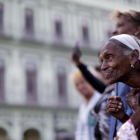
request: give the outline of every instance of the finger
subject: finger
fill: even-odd
[[[119,110],[115,108],[111,108],[107,110],[107,113],[110,114],[118,112]]]
[[[118,104],[122,105],[122,102],[117,100],[111,100],[111,102],[110,100],[108,104],[115,104],[120,105]]]
[[[109,98],[108,101],[113,100],[120,100],[121,102],[121,98],[118,96],[113,96]]]
[[[113,97],[109,97],[108,100],[114,100],[115,96],[111,96]]]
[[[118,96],[116,96],[116,100],[122,101],[120,100],[122,99]]]
[[[111,96],[113,97],[109,97],[108,100],[113,100],[117,98],[118,97],[120,96]]]
[[[130,103],[132,99],[136,97],[134,96],[129,97],[131,96],[127,97],[126,96],[126,101],[130,101]]]
[[[109,109],[109,105],[111,104],[107,104],[105,108],[106,108],[107,111]]]
[[[106,107],[106,111],[108,111],[113,108],[115,108],[117,112],[118,111],[123,109],[123,106],[119,105],[110,105]]]
[[[122,102],[114,100],[115,101],[111,101],[111,100],[107,103],[106,108],[109,109],[109,108],[114,106],[115,107],[119,106],[120,109],[120,105],[122,109],[123,103]]]
[[[140,88],[135,88],[131,90],[126,96],[127,97],[135,95],[139,93],[140,93]]]
[[[134,94],[136,90],[137,89],[132,89],[126,96],[126,98],[130,96],[134,95]]]
[[[110,104],[110,106],[109,104],[107,108],[112,108],[121,109],[122,107],[122,105]]]
[[[122,110],[122,107],[120,106],[116,107],[108,107],[106,108],[106,112],[114,113],[119,111]]]

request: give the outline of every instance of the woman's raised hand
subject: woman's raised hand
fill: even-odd
[[[71,55],[71,61],[77,66],[79,66],[82,62],[81,58],[82,54],[80,48],[78,44],[76,44],[76,45],[73,49],[73,51]]]

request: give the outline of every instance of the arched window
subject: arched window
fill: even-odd
[[[24,135],[24,139],[22,140],[40,140],[40,135],[38,131],[34,129],[30,129],[26,131],[25,131]]]
[[[8,140],[8,138],[6,130],[5,130],[2,128],[0,128],[0,140]]]

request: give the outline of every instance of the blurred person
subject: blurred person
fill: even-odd
[[[95,90],[85,79],[80,71],[73,75],[73,82],[76,88],[79,92],[84,98],[85,101],[82,104],[79,109],[78,119],[77,122],[77,126],[75,136],[75,140],[95,140],[95,136],[94,138],[93,133],[95,127],[95,123],[93,119],[91,117],[90,111],[96,104],[100,98],[101,97],[100,93]],[[98,78],[98,74],[97,72],[97,76]]]
[[[100,57],[102,61],[101,68],[103,74],[110,84],[117,82],[122,82],[127,85],[131,87],[131,89],[134,88],[126,97],[128,105],[135,111],[131,117],[128,116],[125,111],[124,108],[123,101],[122,103],[121,97],[117,96],[113,97],[110,97],[106,107],[107,112],[111,115],[117,118],[120,122],[124,123],[126,124],[122,125],[117,134],[120,140],[135,140],[140,139],[140,117],[135,115],[134,114],[139,114],[140,101],[140,89],[134,89],[136,88],[140,88],[140,40],[134,36],[125,34],[121,34],[123,35],[119,35],[111,37],[104,45],[100,53]],[[136,120],[134,120],[134,115],[135,117]],[[138,134],[136,138],[136,133]],[[134,135],[135,137],[132,136]]]
[[[113,84],[112,84],[108,86],[107,87],[96,105],[91,111],[92,116],[96,123],[95,127],[95,131],[93,133],[94,137],[95,135],[96,140],[107,140],[109,138],[110,128],[110,121],[111,117],[106,111],[106,106],[108,98],[115,95],[114,90],[115,85]],[[108,81],[104,79],[103,74],[102,76],[100,66],[96,66],[95,69],[100,73],[101,77],[99,77],[99,80],[103,81],[107,86],[108,82]]]
[[[107,103],[108,98],[111,96],[115,95],[114,90],[114,84],[108,86],[108,84],[107,80],[104,79],[102,74],[101,73],[100,65],[95,67],[96,71],[98,71],[98,72],[100,76],[96,77],[97,76],[93,73],[91,73],[86,65],[82,63],[81,56],[81,52],[79,48],[75,48],[72,55],[72,61],[81,71],[84,77],[90,84],[94,88],[102,93],[101,97],[96,105],[92,108],[91,109],[92,120],[95,122],[95,131],[92,132],[93,138],[94,136],[96,140],[105,140],[109,138],[110,128],[110,122],[111,116],[106,112],[105,107]]]
[[[91,132],[91,136],[95,137],[96,140],[105,140],[109,138],[110,124],[110,117],[112,117],[108,114],[107,113],[105,109],[106,104],[109,97],[114,95],[114,92],[112,92],[114,89],[114,84],[113,84],[109,86],[108,86],[96,105],[91,108],[90,110],[92,110],[91,112],[90,121],[95,123],[94,124],[95,129],[94,127],[95,130]],[[103,81],[107,84],[107,82],[103,77],[101,73],[101,71],[100,66],[96,66],[95,68],[96,72],[96,73],[95,72],[91,72],[93,71],[90,72],[94,75],[100,80]],[[98,76],[95,75],[97,75],[97,74],[96,74],[98,72],[98,75]],[[78,114],[81,115],[83,114]]]
[[[117,11],[113,12],[111,16],[114,18],[112,19],[117,19],[116,29],[114,30],[112,34],[114,35],[125,34],[130,34],[135,36],[140,39],[140,12],[138,11],[130,10],[125,12]],[[73,53],[71,58],[72,58],[73,63],[80,69],[83,74],[85,78],[96,90],[101,91],[101,93],[105,91],[106,85],[104,84],[99,80],[93,76],[91,74],[88,70],[86,65],[82,63],[81,56],[79,56],[79,59],[74,59],[74,53]],[[124,108],[127,114],[128,115],[130,116],[133,112],[132,108],[131,110],[130,108],[126,102],[125,98],[126,94],[130,91],[131,88],[123,83],[116,83],[115,90],[115,94],[121,97],[122,100],[124,104]],[[111,117],[111,123],[109,139],[112,140],[113,140],[116,135],[116,133],[119,128],[122,124],[121,122],[114,117]]]
[[[114,35],[127,34],[137,36],[135,37],[140,38],[140,12],[138,11],[131,10],[127,11],[123,11],[125,12],[118,11],[114,11],[112,14],[111,12],[111,16],[112,20],[118,19],[117,20],[116,27],[112,34]]]
[[[80,48],[80,47],[77,43],[76,46],[75,46],[71,55],[71,61],[82,73],[82,74],[86,80],[90,83],[91,86],[92,84],[92,87],[101,93],[103,93],[105,89],[107,86],[106,84],[94,76],[95,75],[91,73],[88,68],[82,61],[82,54]]]

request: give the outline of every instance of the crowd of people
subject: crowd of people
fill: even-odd
[[[92,72],[82,61],[80,50],[72,52],[71,59],[73,63],[79,70],[78,72],[73,75],[73,82],[76,88],[81,94],[84,97],[85,101],[81,106],[79,110],[79,114],[77,122],[77,127],[75,135],[75,140],[132,140],[139,140],[140,138],[140,100],[140,37],[140,12],[138,11],[129,10],[124,12],[118,11],[113,12],[111,15],[112,18],[117,20],[116,29],[112,32],[112,37],[107,40],[104,44],[100,51],[99,55],[100,61],[100,66],[94,67]]]

